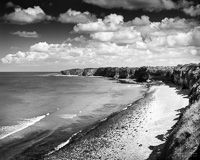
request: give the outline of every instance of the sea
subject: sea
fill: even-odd
[[[117,81],[102,77],[64,76],[56,72],[1,72],[0,75],[0,160],[17,159],[40,159],[45,155],[51,154],[63,148],[71,141],[72,137],[84,131],[92,129],[101,122],[105,120],[110,115],[114,113],[119,112],[127,108],[132,103],[143,96],[146,88],[137,84],[125,84],[117,83]],[[84,136],[84,134],[79,135]]]

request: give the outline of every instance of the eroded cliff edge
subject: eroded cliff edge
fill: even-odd
[[[179,119],[171,132],[168,137],[163,148],[159,159],[164,160],[168,160],[172,159],[179,160],[189,160],[200,159],[200,100],[199,102],[200,96],[200,64],[187,64],[185,65],[180,65],[173,67],[151,67],[129,68],[130,67],[123,68],[113,67],[97,68],[75,69],[60,71],[64,75],[68,75],[91,76],[98,76],[109,77],[118,79],[122,78],[133,79],[139,82],[144,82],[149,81],[159,80],[171,82],[183,88],[187,88],[190,90],[189,95],[189,104],[180,115]]]

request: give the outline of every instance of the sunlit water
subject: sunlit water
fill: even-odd
[[[41,152],[48,153],[53,150],[57,149],[68,141],[69,137],[88,126],[105,118],[114,112],[122,110],[127,107],[128,104],[141,97],[141,91],[146,90],[138,85],[134,85],[120,84],[115,81],[111,81],[104,78],[100,78],[74,77],[60,76],[56,73],[0,73],[0,157],[7,159],[23,151],[28,147],[33,146],[30,152]],[[37,143],[39,143],[42,142],[42,146],[38,147]]]

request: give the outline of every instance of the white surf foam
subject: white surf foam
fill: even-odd
[[[126,107],[121,110],[127,110],[128,107]]]
[[[48,114],[36,117],[29,119],[24,119],[23,121],[19,121],[17,125],[8,126],[4,126],[0,128],[0,139],[3,139],[9,136],[22,130],[30,126],[31,126],[40,121],[48,115],[50,114],[46,113]]]
[[[79,132],[75,133],[66,141],[60,144],[56,147],[55,147],[53,151],[50,152],[46,155],[49,155],[53,153],[54,153],[54,152],[59,150],[65,146],[70,143],[71,139],[79,133],[83,131],[81,129]]]
[[[56,151],[62,148],[68,144],[70,142],[71,138],[69,139],[65,142],[62,143],[56,147],[55,146],[55,151]]]
[[[70,77],[78,77],[80,75],[63,75],[61,76]]]
[[[100,78],[104,76],[102,76],[85,76],[88,78]]]
[[[105,119],[100,120],[100,122],[106,121],[107,119],[108,118],[103,118]]]
[[[40,74],[35,76],[43,77],[56,76],[60,76],[62,74],[58,73],[47,73],[42,75]]]
[[[59,74],[55,74],[53,75],[49,75],[47,76],[54,77],[71,77],[75,75],[65,75]]]
[[[65,119],[71,119],[77,116],[76,114],[62,114],[64,115],[60,115],[59,117]]]

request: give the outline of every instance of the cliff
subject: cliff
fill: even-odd
[[[163,149],[159,158],[161,160],[189,160],[200,159],[200,64],[188,64],[184,65],[179,65],[175,67],[149,67],[131,68],[125,67],[127,68],[109,67],[93,69],[76,69],[61,71],[62,74],[68,75],[91,76],[101,76],[114,78],[118,79],[119,78],[129,78],[139,82],[143,82],[150,81],[159,80],[171,82],[183,88],[189,89],[189,104],[181,114],[177,122],[172,131],[168,137]]]
[[[77,69],[72,69],[61,71],[61,74],[66,75],[70,75],[87,76],[100,76],[114,78],[118,79],[119,78],[133,78],[134,74],[136,69],[138,69],[139,68],[134,68],[126,67],[127,68],[120,67],[122,68],[116,67],[104,67],[100,68],[93,68]]]
[[[174,67],[144,67],[146,66],[138,68],[136,67],[120,67],[122,68],[116,67],[111,67],[93,68],[77,69],[73,69],[61,71],[61,74],[65,75],[69,75],[88,76],[97,76],[108,77],[118,79],[123,79],[127,78],[134,79],[139,82],[144,82],[148,80],[149,79],[157,80],[161,80],[165,81],[167,80],[171,80],[172,68]]]
[[[178,121],[174,127],[165,144],[160,157],[159,159],[162,160],[180,160],[178,159],[185,160],[194,160],[200,159],[200,111],[200,68],[200,64],[188,64],[186,65],[180,65],[176,67],[173,69],[173,73],[171,77],[171,81],[176,84],[184,88],[188,88],[190,91],[189,95],[189,100],[190,104],[185,109],[185,110],[180,116]]]

